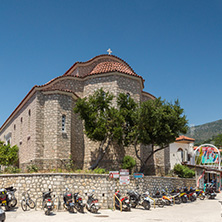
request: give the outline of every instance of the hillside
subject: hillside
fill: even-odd
[[[222,120],[218,120],[216,121],[200,125],[194,126],[195,127],[190,127],[187,134],[185,135],[187,136],[195,139],[195,144],[200,144],[206,140],[210,139],[213,136],[215,136],[219,134],[222,134]]]

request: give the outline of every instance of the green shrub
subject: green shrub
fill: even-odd
[[[195,176],[195,171],[191,169],[186,166],[184,166],[180,164],[176,164],[174,167],[173,172],[177,175],[182,178],[191,178]]]
[[[22,170],[17,167],[9,166],[4,169],[4,173],[13,173],[11,174],[16,173],[20,173],[21,171]]]
[[[93,170],[93,173],[100,174],[108,174],[109,173],[106,169],[102,168],[97,168]]]
[[[33,165],[28,165],[27,168],[27,170],[29,173],[38,172],[38,167],[36,165],[32,164]]]
[[[130,156],[126,156],[123,158],[122,165],[122,169],[129,169],[130,173],[131,173],[131,172],[134,166],[135,168],[136,164],[136,163],[135,159]]]

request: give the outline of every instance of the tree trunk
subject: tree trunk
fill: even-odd
[[[168,147],[168,146],[161,147],[155,150],[154,151],[154,146],[152,143],[152,151],[148,157],[146,159],[141,166],[140,171],[142,174],[144,172],[145,168],[145,166],[148,161],[155,153]]]
[[[101,142],[99,150],[99,154],[95,163],[91,165],[88,169],[90,170],[94,170],[99,164],[103,158],[108,149],[110,144],[112,141],[112,137],[113,136],[109,137],[109,139],[105,148],[104,150],[103,147],[107,139],[106,137],[102,142]]]
[[[134,146],[136,157],[140,160],[141,164],[141,166],[145,164],[144,163],[142,159],[138,154],[139,150],[137,148],[137,137],[134,142]]]

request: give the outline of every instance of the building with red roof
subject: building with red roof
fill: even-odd
[[[19,162],[20,168],[25,169],[28,165],[33,164],[37,165],[39,169],[43,169],[62,168],[69,161],[70,157],[77,168],[87,168],[95,159],[98,153],[98,144],[90,140],[84,135],[82,122],[73,111],[73,109],[78,98],[86,97],[93,94],[95,90],[102,88],[112,93],[116,96],[120,93],[129,93],[134,100],[139,103],[146,100],[155,99],[155,97],[149,93],[143,91],[144,85],[144,79],[139,75],[123,60],[113,55],[99,55],[85,62],[76,62],[62,75],[54,79],[43,85],[33,87],[0,128],[0,140],[19,147]],[[117,168],[125,155],[136,156],[133,148],[123,150],[113,145],[101,164],[102,167],[113,169]]]

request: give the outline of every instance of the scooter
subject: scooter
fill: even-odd
[[[150,202],[148,198],[148,195],[146,193],[142,194],[142,195],[135,191],[131,191],[133,190],[127,192],[128,196],[129,194],[129,199],[130,203],[133,208],[136,208],[137,205],[140,205],[144,207],[144,209],[149,210],[150,208]]]
[[[192,202],[196,200],[197,196],[195,191],[196,190],[191,187],[190,186],[190,190],[188,190],[185,186],[184,191],[187,195],[188,199]]]
[[[77,193],[74,193],[74,206],[77,211],[81,213],[84,213],[84,208],[85,204],[83,202],[82,196],[81,198],[78,191]]]
[[[214,192],[214,188],[212,184],[207,184],[205,191],[205,193],[209,200],[210,199],[216,199],[214,198],[218,195]]]
[[[97,213],[100,208],[100,206],[98,202],[98,199],[94,198],[94,194],[92,193],[91,192],[88,196],[88,199],[86,205],[86,209],[91,212],[93,213]]]
[[[129,200],[127,196],[126,196],[122,198],[121,197],[120,191],[119,190],[115,192],[115,207],[120,210],[121,208],[121,204],[122,206],[122,210],[129,211],[131,211],[131,205]]]
[[[2,188],[1,190],[0,188],[0,206],[4,206],[5,210],[6,211],[10,210],[11,207],[10,202],[8,198],[7,192],[6,189]]]
[[[12,185],[11,187],[8,187],[4,189],[8,192],[7,193],[8,199],[10,207],[10,208],[14,208],[17,204],[17,200],[15,196],[15,193],[17,189],[15,187],[14,189]]]
[[[64,200],[63,205],[63,206],[68,212],[73,213],[74,213],[74,204],[72,196],[72,193],[70,192],[68,192],[68,188],[66,188],[66,192],[63,196],[63,202]]]
[[[45,215],[50,215],[54,208],[54,203],[51,196],[52,192],[49,188],[49,191],[47,192],[43,192],[43,208],[45,212]]]
[[[5,212],[0,206],[0,221],[3,222],[4,222],[6,218]]]
[[[197,196],[200,200],[204,200],[205,198],[205,192],[202,190],[196,189],[196,192]]]

